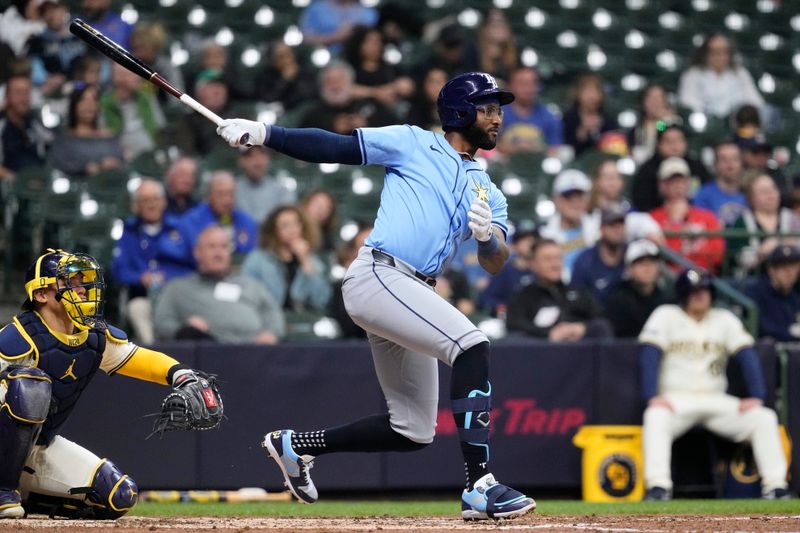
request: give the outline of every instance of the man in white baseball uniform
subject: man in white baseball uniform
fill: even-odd
[[[690,269],[681,273],[675,284],[675,293],[679,303],[662,305],[656,308],[646,323],[639,337],[641,344],[640,360],[643,396],[647,402],[643,425],[645,500],[668,500],[672,497],[671,450],[673,441],[695,426],[700,425],[717,435],[735,442],[750,442],[762,482],[762,497],[768,499],[788,499],[787,481],[787,463],[781,446],[776,413],[763,405],[767,390],[758,357],[753,347],[753,338],[744,328],[742,322],[730,311],[712,306],[714,293],[711,276],[701,269]],[[726,369],[729,357],[734,357],[742,368],[749,396],[741,399],[727,394]]]

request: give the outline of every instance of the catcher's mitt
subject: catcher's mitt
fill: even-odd
[[[223,406],[222,399],[216,384],[216,376],[207,374],[197,371],[190,371],[178,376],[173,383],[173,390],[162,402],[161,411],[156,416],[151,436],[157,434],[162,437],[165,432],[180,430],[208,430],[217,427],[223,418]]]

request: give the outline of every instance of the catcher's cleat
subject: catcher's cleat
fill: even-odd
[[[318,494],[309,472],[313,465],[313,457],[308,455],[299,456],[293,450],[291,444],[291,436],[294,430],[279,430],[266,434],[262,446],[268,450],[269,454],[277,463],[280,468],[285,480],[285,484],[300,502],[309,504],[317,501]]]
[[[478,480],[471,491],[464,490],[462,494],[462,516],[464,520],[479,520],[509,518],[519,517],[536,508],[536,504],[533,499],[511,488],[497,482],[491,474],[487,474]]]
[[[19,491],[15,490],[0,490],[0,519],[11,518],[23,518],[25,515],[25,511],[21,504],[21,497]]]

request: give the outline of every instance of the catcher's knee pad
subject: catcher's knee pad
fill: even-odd
[[[9,419],[17,423],[29,425],[38,425],[43,423],[47,417],[50,405],[52,382],[48,375],[38,368],[15,367],[8,371],[0,382],[0,410],[7,415]]]
[[[88,488],[86,500],[92,505],[94,518],[103,519],[116,519],[127,513],[136,503],[138,499],[138,486],[134,480],[120,471],[113,463],[104,459],[96,472],[92,481],[92,485]]]
[[[463,427],[459,427],[459,437],[462,442],[483,447],[486,453],[486,460],[489,460],[489,443],[491,404],[491,384],[487,383],[488,387],[486,392],[476,389],[471,391],[466,398],[455,399],[451,401],[452,410],[457,421],[461,418],[457,415],[463,415]]]

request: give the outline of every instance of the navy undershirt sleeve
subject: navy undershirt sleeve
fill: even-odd
[[[285,128],[271,125],[266,146],[297,159],[314,163],[336,163],[354,165],[362,165],[363,159],[360,144],[356,135],[342,135],[315,128]]]
[[[748,391],[750,397],[757,398],[765,401],[767,396],[766,389],[766,385],[760,361],[755,351],[752,347],[747,347],[736,353],[735,358],[740,366]]]
[[[660,349],[650,344],[642,345],[639,355],[639,359],[641,378],[641,391],[643,399],[647,402],[653,397],[657,395],[658,376],[660,361],[662,354]]]

